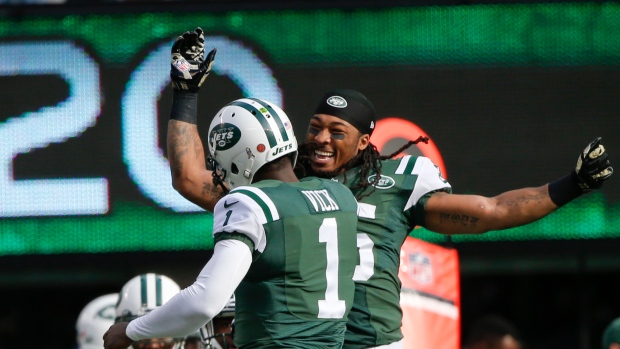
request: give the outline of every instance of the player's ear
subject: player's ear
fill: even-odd
[[[363,151],[370,143],[370,135],[368,134],[362,134],[358,140],[358,151]]]

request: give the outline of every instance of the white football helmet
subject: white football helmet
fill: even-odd
[[[116,322],[130,321],[146,314],[165,303],[169,300],[181,290],[179,285],[167,276],[153,273],[148,273],[136,276],[130,280],[122,287],[115,310]],[[183,343],[183,338],[175,338],[172,348],[177,349],[182,347]]]
[[[287,154],[291,154],[293,167],[296,161],[298,145],[291,123],[287,115],[277,106],[265,100],[254,98],[243,98],[234,101],[222,108],[215,116],[209,128],[208,143],[211,157],[216,163],[216,172],[220,174],[231,189],[251,183],[255,174],[263,165]]]
[[[204,347],[207,349],[227,349],[231,347],[226,343],[232,343],[234,332],[234,319],[236,304],[236,299],[234,293],[219,314],[217,315],[204,326],[200,328],[200,334],[202,338]],[[227,327],[230,325],[231,331],[218,331],[222,326]],[[217,340],[219,337],[220,341]]]
[[[115,306],[119,297],[118,292],[97,297],[91,301],[83,308],[78,317],[76,326],[78,349],[99,349],[103,348],[103,336],[110,326],[114,324],[115,314]]]

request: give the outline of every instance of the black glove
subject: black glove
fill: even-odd
[[[174,89],[184,91],[197,92],[204,81],[210,72],[216,52],[215,48],[209,52],[206,58],[204,56],[204,36],[201,27],[192,32],[186,32],[175,40],[171,50],[171,66],[170,75]]]
[[[610,165],[604,146],[600,142],[602,137],[598,137],[587,146],[579,156],[575,170],[566,176],[549,184],[548,189],[550,199],[559,207],[564,205],[583,194],[601,187],[604,181],[608,179],[613,173],[613,169]]]
[[[603,145],[600,142],[602,137],[598,137],[587,146],[579,156],[575,170],[576,175],[578,179],[578,186],[585,192],[600,188],[605,180],[606,180],[613,174],[613,170],[608,159],[608,155]]]

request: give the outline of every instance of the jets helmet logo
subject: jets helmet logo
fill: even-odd
[[[106,305],[105,307],[101,309],[97,312],[97,316],[101,318],[110,320],[114,320],[116,316],[115,311],[115,306],[113,305]]]
[[[241,133],[240,129],[236,126],[232,124],[228,123],[224,123],[216,125],[210,132],[208,140],[210,144],[214,145],[216,150],[226,150],[232,148],[236,144],[237,144],[241,137]]]

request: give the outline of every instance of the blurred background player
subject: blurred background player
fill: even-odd
[[[495,314],[489,314],[482,317],[473,322],[465,337],[463,349],[525,349],[520,332],[514,323],[503,317]]]
[[[77,349],[101,349],[103,346],[103,335],[114,322],[115,316],[115,307],[118,300],[118,292],[97,297],[89,302],[82,310],[79,315],[76,323],[77,343]]]
[[[604,331],[602,338],[602,349],[620,349],[620,318],[617,318],[608,325]]]
[[[164,304],[180,291],[179,285],[170,278],[164,275],[153,273],[146,273],[134,277],[123,286],[119,294],[119,300],[115,310],[115,322],[125,322],[130,321],[145,315]],[[184,338],[178,338],[166,337],[164,338],[156,338],[137,341],[132,344],[133,349],[182,349]]]

